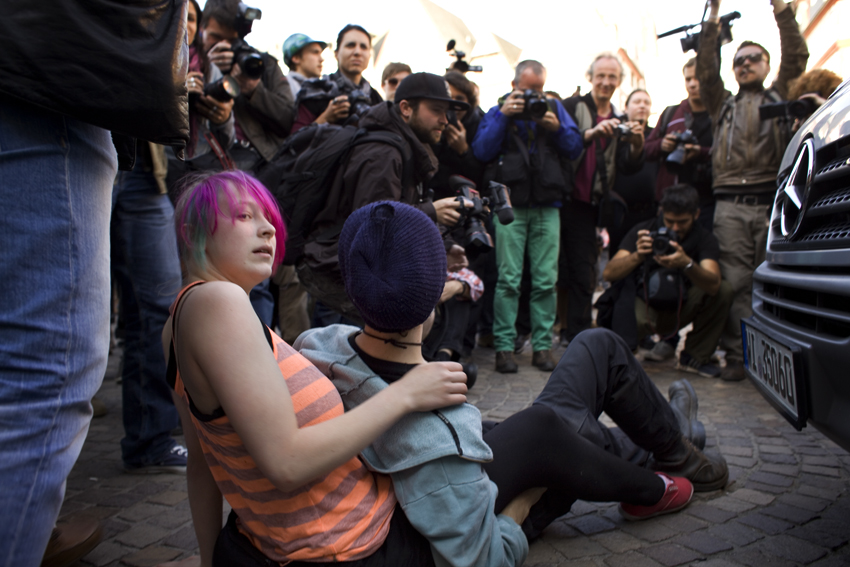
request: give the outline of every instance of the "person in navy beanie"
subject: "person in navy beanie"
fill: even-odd
[[[368,327],[384,333],[394,333],[412,329],[427,320],[441,296],[446,280],[447,261],[445,247],[437,226],[427,215],[412,206],[392,201],[380,201],[358,209],[345,222],[339,241],[339,263],[346,290]]]

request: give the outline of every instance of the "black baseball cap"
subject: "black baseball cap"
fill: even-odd
[[[425,99],[441,101],[450,103],[450,108],[454,110],[469,110],[470,106],[468,103],[456,100],[451,98],[451,94],[447,83],[443,77],[429,73],[422,72],[409,75],[402,81],[395,92],[394,102],[397,103],[403,100]]]

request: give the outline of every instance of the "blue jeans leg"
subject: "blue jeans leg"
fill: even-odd
[[[109,338],[109,224],[111,187],[118,164],[108,131],[10,99],[0,97],[0,243],[0,271],[3,275],[3,289],[0,298],[0,504],[5,516],[0,523],[0,565],[7,567],[38,567],[64,497],[65,481],[78,456],[87,433],[91,415],[91,398],[100,386],[106,366]]]
[[[125,325],[124,370],[122,380],[123,419],[125,432],[121,445],[124,464],[130,467],[150,465],[161,459],[175,443],[169,434],[179,421],[165,377],[166,369],[161,342],[161,333],[169,314],[169,308],[180,288],[181,278],[173,216],[173,207],[166,194],[161,194],[151,173],[138,167],[131,172],[121,172],[114,187],[114,207],[112,223],[113,253],[113,269],[121,294],[121,307]]]

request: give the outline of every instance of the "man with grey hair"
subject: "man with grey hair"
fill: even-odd
[[[493,329],[496,355],[496,371],[504,373],[514,373],[518,370],[513,353],[521,277],[526,253],[533,268],[530,307],[532,333],[533,365],[544,371],[551,371],[555,366],[551,356],[551,335],[556,309],[555,289],[560,228],[559,210],[568,198],[569,172],[562,168],[563,158],[576,159],[582,151],[581,137],[576,125],[557,100],[548,100],[543,93],[546,76],[546,68],[535,60],[526,60],[517,65],[511,93],[502,98],[483,118],[472,144],[475,157],[484,162],[493,162],[492,178],[510,187],[515,219],[512,224],[494,223],[496,232],[496,258],[499,273],[495,292]]]
[[[639,122],[628,122],[626,117],[617,113],[611,101],[623,78],[623,66],[614,54],[605,52],[597,56],[588,68],[587,77],[592,86],[589,94],[572,96],[564,101],[564,106],[579,128],[583,142],[583,151],[572,160],[569,192],[570,204],[561,209],[561,253],[558,288],[566,297],[567,312],[566,321],[561,321],[561,342],[565,345],[579,333],[591,327],[592,296],[596,283],[595,278],[598,253],[595,229],[612,223],[613,187],[617,173],[627,174],[638,172],[643,162],[644,128]]]

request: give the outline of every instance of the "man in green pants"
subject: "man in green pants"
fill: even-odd
[[[546,99],[543,93],[547,70],[537,61],[528,60],[517,64],[511,93],[502,99],[482,119],[472,147],[475,156],[483,162],[496,162],[496,180],[510,187],[515,219],[509,226],[496,223],[496,255],[499,274],[494,299],[494,337],[496,353],[496,371],[503,373],[518,372],[513,355],[515,325],[524,258],[528,253],[532,283],[530,309],[532,330],[533,364],[541,370],[552,371],[555,365],[551,355],[552,331],[556,310],[555,288],[560,236],[560,209],[566,197],[568,177],[561,165],[561,158],[576,159],[583,149],[581,134],[559,101]]]

